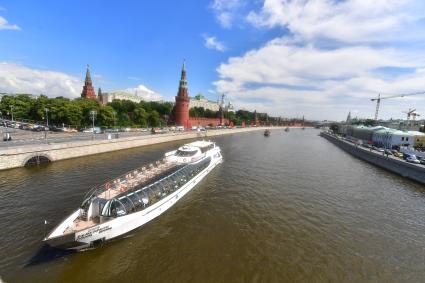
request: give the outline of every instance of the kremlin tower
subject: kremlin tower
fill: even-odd
[[[188,94],[188,89],[186,77],[185,62],[183,62],[182,70],[181,73],[181,77],[177,96],[175,98],[176,103],[175,104],[175,122],[177,126],[182,126],[186,128],[190,127],[189,126],[189,102],[190,100]]]
[[[92,99],[97,99],[95,92],[92,85],[92,82],[89,69],[89,65],[87,65],[86,75],[85,80],[85,85],[83,86],[83,90],[81,94],[82,99],[83,98]]]

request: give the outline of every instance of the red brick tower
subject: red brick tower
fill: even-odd
[[[189,126],[189,102],[188,89],[186,77],[185,62],[183,62],[183,65],[181,73],[181,79],[179,85],[178,93],[176,97],[175,98],[176,102],[175,107],[175,122],[177,126],[182,126],[186,128],[190,127]]]
[[[81,94],[82,99],[83,98],[92,99],[97,99],[95,92],[92,85],[92,82],[89,69],[89,65],[87,65],[86,75],[85,80],[85,85],[83,86],[83,90]]]

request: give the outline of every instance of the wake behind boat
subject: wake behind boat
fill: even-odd
[[[207,175],[216,165],[222,162],[222,157],[220,148],[210,141],[197,141],[185,145],[174,151],[167,152],[163,159],[147,167],[143,167],[133,170],[102,185],[91,189],[86,195],[81,206],[61,223],[43,240],[51,246],[66,249],[79,249],[92,247],[114,238],[118,237],[140,227],[161,214],[167,210],[179,200]]]

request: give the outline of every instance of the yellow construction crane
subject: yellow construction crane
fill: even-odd
[[[375,120],[379,119],[378,118],[379,109],[381,100],[384,99],[388,99],[402,97],[416,95],[421,94],[425,94],[425,91],[421,92],[411,93],[395,95],[391,96],[381,97],[381,94],[379,94],[377,98],[372,98],[371,101],[375,101],[378,103],[376,103]]]

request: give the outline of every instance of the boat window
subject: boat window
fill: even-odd
[[[101,215],[106,216],[110,216],[110,207],[113,200],[108,200],[110,201],[107,201],[102,210]]]
[[[116,217],[125,215],[127,212],[123,204],[121,204],[121,202],[115,199],[112,199],[110,205],[109,210],[103,215],[108,216]],[[107,208],[107,206],[104,207]]]
[[[154,185],[153,184],[152,189],[156,197],[161,197],[162,195],[162,187],[160,183],[158,183]]]
[[[124,197],[120,197],[118,200],[124,205],[125,209],[127,212],[131,212],[134,208],[134,206],[132,202],[125,196]]]
[[[174,154],[177,156],[184,157],[189,157],[195,155],[198,151],[196,150],[192,151],[188,151],[176,150],[178,151]]]
[[[127,196],[130,200],[131,200],[134,205],[136,209],[141,206],[142,206],[142,202],[141,200],[136,193],[132,193]]]
[[[149,197],[146,191],[142,190],[140,191],[138,191],[137,194],[142,203],[142,204],[145,208],[149,203]]]

